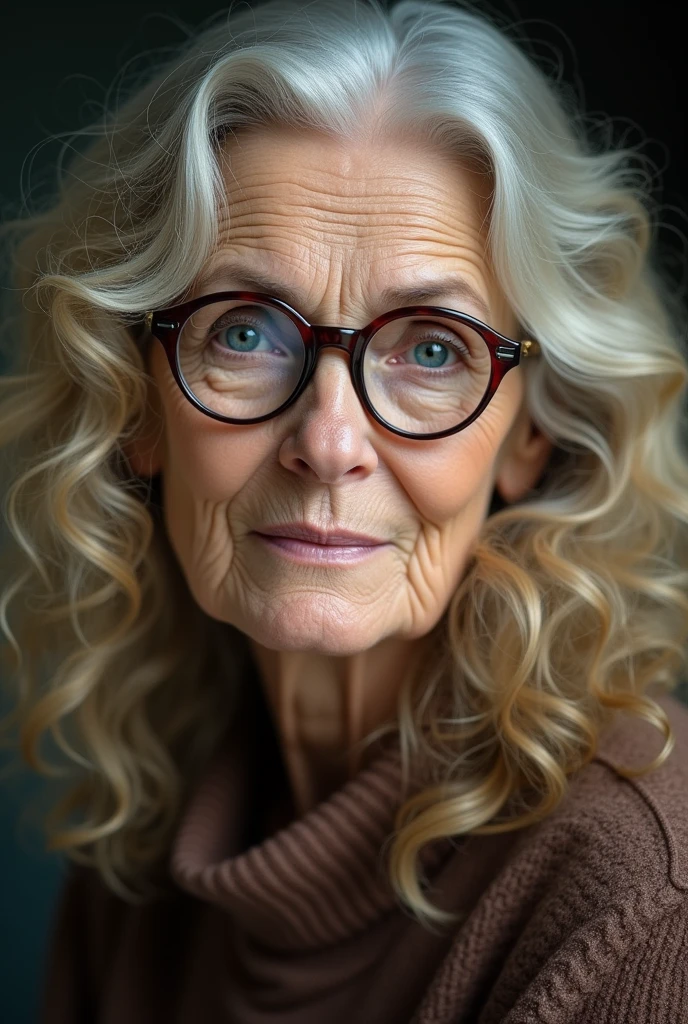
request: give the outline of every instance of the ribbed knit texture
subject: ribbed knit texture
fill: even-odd
[[[70,870],[56,913],[44,983],[41,1024],[403,1024],[688,1024],[688,709],[670,696],[659,696],[677,735],[677,745],[664,767],[638,780],[623,780],[615,765],[643,765],[661,750],[662,736],[647,724],[620,715],[605,735],[595,759],[578,774],[561,806],[545,821],[518,832],[433,844],[423,856],[432,901],[444,909],[463,912],[465,921],[444,937],[429,933],[397,905],[377,857],[397,807],[400,764],[396,748],[386,749],[345,786],[299,820],[290,820],[289,801],[267,802],[254,844],[247,846],[258,755],[231,744],[219,751],[187,807],[170,854],[170,871],[180,891],[173,899],[138,908],[121,903],[91,871]]]
[[[393,828],[394,815],[401,802],[401,764],[398,751],[393,748],[380,755],[373,764],[306,815],[245,852],[238,853],[239,837],[231,828],[236,822],[236,805],[249,790],[250,783],[240,749],[225,749],[212,765],[187,814],[174,846],[171,862],[172,875],[181,887],[229,912],[234,922],[249,936],[276,949],[295,950],[315,949],[351,937],[394,907],[395,896],[380,862],[381,845]],[[428,845],[421,853],[421,864],[426,875],[451,851],[451,844],[445,842]],[[228,807],[227,795],[228,780],[233,780],[235,799]]]

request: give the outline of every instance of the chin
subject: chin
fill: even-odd
[[[379,623],[364,620],[360,607],[344,603],[329,601],[314,610],[310,601],[276,608],[268,608],[261,616],[243,615],[233,619],[233,623],[253,640],[272,650],[308,652],[337,656],[349,656],[368,650],[389,634],[389,630]]]

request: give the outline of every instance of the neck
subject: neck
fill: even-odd
[[[274,651],[251,640],[251,647],[257,663],[266,699],[279,740],[296,811],[299,816],[306,813],[357,774],[367,764],[366,751],[360,743],[374,730],[388,722],[396,723],[398,695],[407,673],[415,669],[422,653],[422,640],[387,638],[370,650],[349,656],[333,656],[310,652]]]

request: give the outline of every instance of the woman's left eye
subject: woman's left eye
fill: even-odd
[[[457,363],[461,355],[457,347],[449,341],[427,340],[411,346],[402,353],[394,356],[389,362],[403,361],[408,364],[423,368],[433,369],[451,366]]]
[[[436,341],[431,341],[418,344],[412,350],[414,359],[419,365],[436,368],[451,362],[456,359],[456,354],[448,344]]]

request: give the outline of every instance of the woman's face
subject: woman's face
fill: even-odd
[[[273,420],[246,426],[223,424],[198,412],[179,392],[158,341],[151,342],[150,370],[158,390],[151,393],[151,412],[162,412],[164,428],[156,445],[139,444],[131,459],[136,472],[162,472],[164,515],[169,536],[196,602],[213,618],[231,623],[269,649],[344,654],[365,651],[388,637],[418,638],[438,622],[465,570],[471,547],[485,518],[495,483],[506,500],[515,500],[538,480],[550,447],[531,427],[524,404],[522,367],[510,370],[487,409],[463,432],[433,441],[413,441],[388,432],[365,412],[352,388],[346,352],[323,349],[313,380],[295,404]],[[196,281],[191,296],[245,288],[256,273],[278,281],[308,322],[360,328],[390,308],[381,302],[382,291],[452,274],[457,282],[430,303],[461,309],[511,337],[517,326],[493,278],[486,253],[485,226],[488,181],[447,156],[409,139],[353,145],[315,135],[263,130],[230,139],[223,152],[229,214],[221,222],[217,249]],[[354,531],[383,541],[356,559],[335,563],[295,552],[296,544],[265,539],[262,528],[302,522],[329,532]]]

